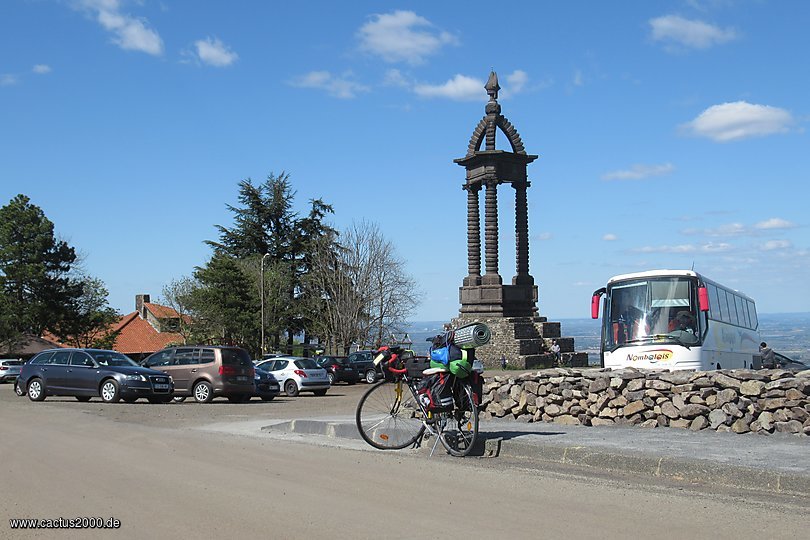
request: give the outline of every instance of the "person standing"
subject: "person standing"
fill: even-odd
[[[558,366],[561,365],[561,352],[560,346],[557,342],[556,340],[553,340],[551,348],[551,352],[554,354],[555,360],[555,361]]]
[[[507,361],[505,355],[502,355],[501,360],[501,365],[502,369],[506,370]]]
[[[762,360],[762,364],[763,368],[772,369],[777,368],[776,363],[775,354],[772,348],[768,347],[766,342],[761,342],[759,348],[759,352],[761,356]]]

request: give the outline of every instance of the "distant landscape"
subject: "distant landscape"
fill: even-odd
[[[767,342],[775,351],[796,360],[810,364],[810,313],[759,314],[759,330],[761,340]],[[562,336],[575,338],[576,351],[588,352],[591,364],[598,364],[598,359],[600,332],[599,321],[591,319],[560,319]],[[412,349],[419,354],[425,354],[430,344],[425,340],[441,332],[444,321],[414,321],[406,329],[413,344]]]

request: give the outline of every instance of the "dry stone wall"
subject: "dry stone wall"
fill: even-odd
[[[562,424],[594,426],[625,424],[647,427],[668,427],[726,432],[767,434],[781,432],[805,436],[810,435],[810,370],[797,373],[781,370],[728,370],[704,372],[554,368],[517,376],[498,376],[485,379],[482,402],[482,418],[506,418],[529,422],[550,422]]]

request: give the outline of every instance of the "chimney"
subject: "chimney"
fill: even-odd
[[[150,294],[138,294],[135,298],[135,308],[139,315],[142,319],[146,319],[146,311],[143,303],[150,303]]]

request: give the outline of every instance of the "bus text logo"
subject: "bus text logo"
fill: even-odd
[[[672,358],[673,354],[671,350],[663,349],[656,350],[653,350],[642,353],[632,354],[633,353],[627,355],[627,361],[630,362],[644,361],[651,362],[658,362],[667,361]]]

